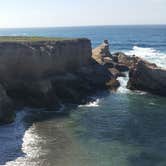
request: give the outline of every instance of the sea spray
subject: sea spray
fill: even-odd
[[[128,89],[127,88],[127,83],[129,79],[129,73],[127,72],[125,73],[126,77],[119,77],[118,80],[120,83],[120,87],[118,89],[117,93],[128,93],[132,92]]]
[[[154,63],[158,65],[160,67],[166,68],[166,53],[161,52],[153,48],[146,48],[135,46],[134,46],[132,50],[125,52],[127,55],[135,55],[148,61],[152,63]]]

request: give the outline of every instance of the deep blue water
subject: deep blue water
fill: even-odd
[[[121,86],[117,92],[108,94],[103,93],[95,95],[95,101],[74,109],[68,117],[54,117],[52,112],[33,110],[18,112],[16,122],[10,125],[0,126],[0,165],[16,166],[20,165],[31,166],[83,166],[166,166],[166,98],[138,91],[134,92],[126,89],[126,85],[128,78],[119,78]],[[86,37],[92,40],[93,48],[101,43],[104,39],[109,39],[111,46],[111,51],[123,51],[129,54],[135,54],[159,65],[166,68],[166,25],[160,26],[111,26],[89,27],[44,28],[26,29],[0,29],[0,35],[25,36],[70,37],[70,38],[81,37]],[[33,124],[29,128],[25,127],[29,124]]]
[[[145,25],[147,26],[106,26],[78,27],[69,27],[47,28],[39,28],[7,29],[0,29],[0,35],[6,36],[10,35],[15,36],[37,36],[58,37],[66,37],[73,38],[78,37],[76,38],[84,37],[88,38],[92,40],[93,47],[97,46],[99,44],[105,39],[109,39],[111,43],[112,47],[112,50],[116,51],[119,50],[131,50],[134,45],[136,45],[140,47],[147,47],[154,48],[161,51],[166,51],[166,25],[153,25],[149,26]]]

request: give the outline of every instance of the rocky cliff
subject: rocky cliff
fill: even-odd
[[[103,66],[98,64],[92,57],[91,41],[87,39],[82,39],[60,40],[43,38],[32,41],[27,38],[13,38],[10,40],[3,38],[0,42],[0,86],[3,88],[0,88],[1,97],[0,104],[0,122],[11,122],[12,117],[14,117],[13,112],[13,106],[7,107],[7,103],[12,103],[15,107],[19,106],[38,107],[49,107],[51,108],[62,104],[63,103],[75,103],[77,104],[85,102],[87,96],[98,90],[105,89],[112,87],[115,81],[111,82],[113,75]]]
[[[24,42],[0,42],[0,80],[7,79],[28,79],[33,77],[34,79],[43,77],[53,73],[58,73],[62,72],[71,71],[83,66],[90,64],[91,54],[91,42],[87,39],[78,39],[76,40],[49,41],[29,42],[28,41]]]

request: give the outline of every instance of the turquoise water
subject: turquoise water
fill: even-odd
[[[133,92],[125,88],[128,78],[125,78],[119,78],[121,86],[116,93],[109,93],[102,92],[93,96],[94,102],[89,103],[73,108],[69,107],[63,108],[72,111],[67,115],[58,115],[55,113],[44,110],[25,110],[18,112],[16,122],[12,124],[0,127],[0,165],[16,166],[20,165],[31,166],[83,166],[166,166],[166,98],[153,95],[140,91]],[[111,51],[123,51],[129,54],[135,54],[166,68],[166,26],[107,26],[105,27],[50,28],[48,29],[0,29],[0,35],[31,35],[50,36],[73,37],[87,37],[92,39],[92,45],[95,46],[101,43],[103,39],[109,39],[111,42]]]
[[[73,114],[73,123],[75,124],[74,131],[75,134],[82,144],[87,146],[87,149],[92,152],[98,153],[98,157],[102,163],[101,165],[118,165],[129,166],[127,165],[135,166],[146,165],[150,166],[157,165],[166,165],[166,159],[165,155],[166,147],[166,133],[165,135],[166,125],[165,117],[166,115],[165,111],[166,109],[165,98],[140,93],[136,94],[116,94],[104,97],[100,100],[97,107],[85,107],[79,108],[79,111]]]

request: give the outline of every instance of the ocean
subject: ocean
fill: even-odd
[[[117,92],[107,93],[101,92],[92,96],[94,101],[73,109],[68,115],[58,115],[54,112],[49,112],[45,110],[35,110],[27,108],[17,112],[16,121],[12,124],[0,126],[0,165],[13,166],[104,166],[166,166],[166,98],[154,95],[141,91],[131,91],[125,88],[129,77],[125,78],[119,78],[121,85]],[[159,66],[166,68],[166,25],[151,25],[145,26],[141,26],[104,26],[82,27],[39,28],[9,29],[0,29],[0,36],[36,36],[59,37],[68,37],[72,38],[81,37],[85,37],[91,39],[92,43],[92,47],[95,47],[103,42],[104,38],[110,40],[110,51],[113,52],[121,51],[131,55],[135,54],[151,62],[155,63]],[[67,107],[62,109],[69,109]]]

